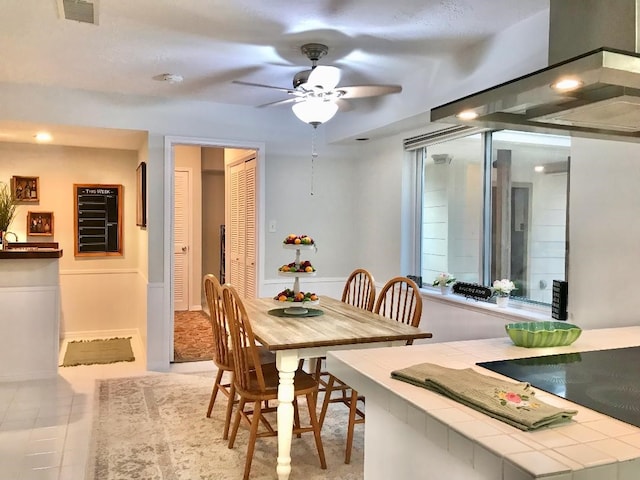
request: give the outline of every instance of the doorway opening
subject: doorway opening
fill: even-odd
[[[202,287],[202,276],[209,273],[216,275],[222,282],[231,281],[230,256],[234,242],[230,233],[235,228],[229,226],[230,214],[238,200],[229,195],[230,168],[249,157],[254,160],[256,180],[251,186],[256,208],[252,258],[257,259],[259,246],[258,238],[264,210],[260,197],[259,183],[263,177],[261,173],[263,144],[240,144],[233,142],[184,138],[167,139],[170,154],[171,204],[167,206],[170,214],[169,231],[170,243],[168,268],[169,286],[166,317],[167,337],[167,363],[191,361],[211,360],[213,349],[207,306]],[[254,278],[258,278],[259,263],[254,261],[255,274]]]

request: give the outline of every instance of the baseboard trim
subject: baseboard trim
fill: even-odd
[[[90,340],[108,338],[134,336],[140,337],[139,329],[136,328],[132,329],[125,329],[103,330],[80,331],[70,332],[66,332],[61,339],[66,341],[83,340]]]

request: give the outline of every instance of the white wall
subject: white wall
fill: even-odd
[[[572,141],[570,185],[570,247],[569,294],[568,298],[570,320],[585,328],[639,325],[640,297],[637,292],[640,263],[640,223],[637,219],[640,207],[640,145],[633,143],[576,139]]]
[[[367,268],[378,282],[384,283],[392,277],[414,273],[403,269],[401,263],[402,231],[403,173],[405,154],[402,149],[400,138],[392,138],[369,142],[364,146],[355,166],[353,195],[355,199],[351,219],[352,228],[356,233],[346,238],[357,238],[350,265],[349,272],[357,267]]]
[[[138,153],[134,151],[7,143],[0,143],[0,180],[8,182],[11,176],[38,176],[40,183],[40,202],[19,205],[10,230],[16,233],[21,241],[56,241],[63,250],[63,255],[59,262],[61,291],[61,322],[60,331],[62,336],[84,331],[129,330],[139,328],[145,324],[145,290],[146,264],[142,266],[141,259],[146,259],[146,247],[140,248],[141,241],[146,235],[136,224],[136,168],[138,164]],[[103,257],[74,257],[74,183],[86,184],[123,184],[124,199],[123,255]],[[26,219],[28,211],[51,211],[54,215],[54,237],[26,237]]]
[[[351,272],[360,249],[372,239],[362,237],[358,218],[353,215],[359,193],[367,187],[354,174],[354,162],[359,153],[355,147],[341,147],[322,145],[318,147],[318,156],[311,166],[310,143],[301,153],[272,156],[268,159],[266,177],[266,223],[276,222],[276,232],[266,232],[266,247],[265,278],[276,280],[279,266],[292,261],[291,251],[282,248],[282,242],[288,234],[306,234],[311,236],[317,244],[317,252],[309,252],[309,259],[317,269],[317,276],[327,277],[346,276]]]

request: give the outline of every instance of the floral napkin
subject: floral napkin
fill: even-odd
[[[478,373],[472,369],[452,369],[429,363],[423,363],[391,372],[391,377],[441,394],[522,430],[533,430],[555,424],[569,421],[578,412],[574,410],[567,410],[555,407],[536,399],[530,384],[522,382],[510,382]]]

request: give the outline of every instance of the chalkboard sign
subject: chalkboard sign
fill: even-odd
[[[552,301],[552,318],[559,320],[567,320],[568,316],[567,311],[568,285],[567,281],[553,280]]]
[[[476,299],[481,299],[485,300],[491,297],[493,293],[491,289],[487,287],[477,284],[461,282],[457,282],[452,286],[453,293]]]
[[[74,184],[75,209],[74,213],[75,223],[75,256],[99,256],[122,255],[123,251],[123,185],[100,185],[92,184],[86,185]]]

